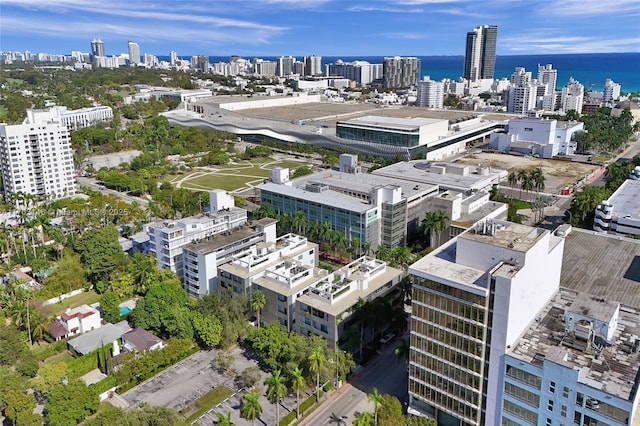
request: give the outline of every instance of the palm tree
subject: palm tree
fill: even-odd
[[[448,218],[445,211],[441,210],[438,210],[435,215],[435,222],[436,226],[435,230],[438,237],[438,245],[440,245],[440,238],[442,231],[443,231],[447,228],[447,224]]]
[[[520,182],[521,185],[519,199],[522,199],[522,191],[523,187],[522,186],[522,182],[527,179],[528,179],[528,174],[526,170],[519,170],[516,175],[517,175],[517,181]]]
[[[255,420],[259,418],[262,412],[262,408],[259,402],[259,395],[253,392],[250,392],[244,395],[245,402],[242,406],[240,410],[240,416],[245,419],[252,422],[253,425],[255,426]]]
[[[434,240],[435,230],[437,225],[435,218],[435,212],[427,211],[422,221],[423,233],[424,235],[429,237],[430,241],[429,246],[433,247],[435,246],[433,242]]]
[[[518,175],[514,172],[513,171],[509,173],[507,179],[509,184],[511,188],[511,193],[513,193],[513,188],[518,182]]]
[[[345,247],[347,242],[346,236],[344,231],[337,231],[334,233],[334,237],[332,243],[332,244],[337,252]]]
[[[404,269],[406,266],[411,261],[412,257],[411,251],[408,247],[404,246],[399,246],[392,249],[391,254],[393,259],[396,264],[401,265]]]
[[[316,221],[310,221],[307,228],[306,232],[306,236],[312,241],[316,241],[317,238],[320,230],[320,224]]]
[[[528,195],[530,191],[534,189],[533,173],[525,173],[521,181],[521,189],[525,190],[527,194],[527,199],[529,199]]]
[[[390,253],[390,249],[384,245],[382,245],[382,244],[378,246],[376,253],[376,257],[380,260],[384,261],[388,261]]]
[[[371,252],[371,241],[366,241],[364,244],[363,248],[365,255],[369,256]]]
[[[331,237],[332,231],[331,223],[326,221],[324,222],[323,222],[319,230],[318,236],[322,241],[327,242],[329,241]]]
[[[316,347],[312,352],[308,359],[310,363],[310,371],[316,373],[316,403],[319,399],[319,392],[320,388],[319,384],[320,380],[320,373],[324,366],[326,362],[326,358],[323,352],[321,347]]]
[[[534,169],[531,174],[531,177],[533,181],[536,192],[538,192],[545,189],[545,177],[542,168],[538,167],[539,168]]]
[[[374,420],[370,412],[363,412],[358,415],[355,419],[353,423],[353,426],[371,426],[371,425]]]
[[[384,400],[383,396],[379,393],[376,387],[374,387],[371,393],[368,394],[368,400],[373,402],[374,404],[374,421],[376,425],[377,423],[377,412],[379,404],[380,404],[385,401]]]
[[[357,237],[352,237],[350,242],[351,248],[352,248],[354,257],[356,258],[360,257],[361,249],[361,243],[359,238]]]
[[[266,297],[264,293],[260,290],[255,290],[251,295],[251,307],[256,314],[257,318],[257,323],[258,329],[260,326],[260,315],[262,310],[266,304]]]
[[[281,376],[281,370],[277,370],[273,372],[272,376],[267,378],[264,383],[268,386],[267,393],[267,397],[271,402],[275,402],[276,406],[276,425],[279,424],[279,403],[282,398],[286,395],[287,390],[286,386],[284,382],[284,377]]]
[[[296,418],[298,418],[300,414],[299,409],[299,396],[300,392],[305,386],[305,380],[303,375],[303,371],[298,367],[293,370],[291,378],[292,387],[296,392]]]
[[[304,231],[306,227],[307,221],[306,215],[305,215],[304,211],[300,210],[298,210],[292,219],[292,224],[297,230],[298,234],[304,234]]]
[[[216,413],[216,417],[218,418],[218,422],[217,425],[220,426],[233,426],[233,424],[231,421],[231,414],[230,412],[225,415],[221,413]]]

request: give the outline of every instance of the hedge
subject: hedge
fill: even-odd
[[[102,347],[98,349],[73,360],[68,363],[68,370],[69,378],[78,378],[91,371],[98,368],[98,352],[104,349]],[[110,353],[113,343],[108,343],[110,344],[105,345],[106,350]]]
[[[117,386],[117,380],[114,375],[110,375],[100,381],[93,384],[89,385],[89,387],[95,390],[98,395],[99,395]]]
[[[315,392],[300,404],[300,412],[304,415],[305,412],[315,404],[316,400],[316,394]],[[296,413],[294,409],[279,421],[279,426],[288,426],[296,417]],[[322,398],[324,392],[320,390],[319,394],[319,398]]]

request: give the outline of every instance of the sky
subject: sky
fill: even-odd
[[[99,38],[104,42],[107,55],[126,53],[128,40],[138,42],[141,52],[165,56],[173,49],[181,56],[200,54],[215,56],[239,55],[244,57],[289,55],[356,56],[390,56],[464,55],[466,33],[476,27],[487,24],[498,26],[497,55],[510,55],[627,52],[640,52],[640,0],[331,0],[38,0],[2,0],[0,7],[0,50],[69,54],[73,51],[89,52],[91,39]]]

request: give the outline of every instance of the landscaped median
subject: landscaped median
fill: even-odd
[[[220,403],[227,399],[233,394],[233,390],[223,385],[219,385],[201,397],[192,404],[187,406],[179,412],[183,415],[188,415],[186,422],[191,423],[197,420],[201,416]]]
[[[311,413],[321,405],[322,401],[321,399],[325,392],[327,392],[333,388],[333,383],[328,382],[322,389],[319,393],[320,400],[316,405],[316,394],[315,392],[311,395],[304,401],[300,405],[300,412],[302,413],[301,420],[305,414],[307,415]],[[294,409],[281,419],[278,426],[287,426],[296,420],[296,413],[295,409]]]

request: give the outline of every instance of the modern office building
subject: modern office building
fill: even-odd
[[[98,57],[104,57],[106,56],[104,44],[102,40],[98,38],[99,39],[93,39],[91,43],[91,56],[92,62],[95,62],[95,58]]]
[[[444,83],[430,80],[428,76],[417,83],[417,95],[416,106],[420,107],[437,108],[443,108],[444,96]]]
[[[552,158],[558,155],[573,155],[577,147],[575,140],[575,134],[584,130],[584,123],[575,121],[571,122],[534,118],[516,118],[509,121],[506,133],[494,133],[491,137],[489,145],[491,149],[503,152],[510,152],[528,155],[537,155],[544,158]]]
[[[617,235],[634,236],[640,235],[640,166],[636,166],[629,179],[626,180],[607,200],[603,200],[599,206],[595,209],[595,214],[593,228],[596,231]]]
[[[64,125],[70,130],[75,130],[79,128],[87,127],[102,121],[109,121],[113,119],[113,111],[111,107],[107,106],[98,106],[82,108],[74,110],[70,110],[64,106],[54,106],[44,110],[28,109],[26,121],[30,123],[59,123]]]
[[[177,220],[167,220],[160,222],[153,222],[146,225],[144,230],[148,236],[148,250],[156,258],[156,262],[159,269],[169,269],[180,277],[184,277],[183,266],[184,268],[183,249],[187,244],[200,242],[219,234],[230,231],[247,223],[247,210],[235,207],[233,198],[221,190],[210,191],[210,204],[209,213]]]
[[[417,57],[402,57],[396,56],[394,57],[385,57],[383,61],[383,83],[385,88],[403,88],[415,86],[420,78],[421,62]]]
[[[322,74],[322,63],[321,65],[322,57],[320,56],[313,55],[304,57],[304,76],[314,76]]]
[[[432,416],[443,426],[499,425],[504,359],[508,349],[516,345],[520,337],[559,289],[564,243],[564,238],[546,230],[502,221],[486,220],[440,247],[409,267],[409,273],[413,279],[409,377],[409,413]]]
[[[619,100],[620,97],[621,85],[617,83],[610,79],[606,79],[604,86],[603,93],[603,101],[605,103]]]
[[[198,297],[211,293],[219,289],[218,267],[230,261],[234,258],[249,254],[255,251],[257,247],[276,242],[276,219],[264,218],[221,233],[214,234],[187,244],[183,246],[183,271],[182,280],[185,288],[190,295]],[[237,288],[238,292],[246,292],[246,288]]]
[[[0,166],[2,173],[5,200],[12,200],[15,193],[21,193],[30,194],[40,198],[49,199],[71,196],[76,193],[75,173],[69,132],[67,126],[57,121],[34,120],[33,116],[28,116],[23,124],[13,125],[0,124]]]
[[[464,78],[468,80],[473,81],[480,79],[492,79],[494,74],[496,55],[497,33],[497,26],[493,25],[485,25],[476,28],[467,33],[465,57]]]
[[[129,60],[130,64],[135,66],[139,64],[140,62],[140,48],[137,42],[129,41],[128,44],[128,50]]]
[[[401,147],[412,148],[442,139],[448,135],[448,120],[425,118],[399,118],[376,116],[364,116],[345,121],[337,121],[336,126],[336,136],[340,138]]]
[[[566,113],[571,110],[581,113],[584,100],[584,86],[580,83],[572,78],[570,78],[566,86],[562,88],[561,101],[561,110]]]
[[[437,185],[421,185],[411,181],[368,174],[359,173],[356,156],[344,154],[340,156],[341,172],[330,170],[312,174],[290,181],[288,175],[288,169],[273,168],[271,181],[259,186],[262,203],[268,203],[276,213],[294,215],[301,210],[309,223],[316,222],[319,226],[328,221],[334,231],[344,231],[347,241],[363,245],[368,242],[373,250],[381,244],[392,248],[406,243],[408,234],[416,232],[428,207],[426,200],[438,193]]]

